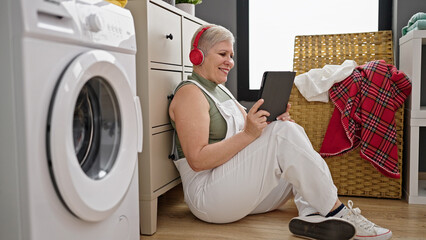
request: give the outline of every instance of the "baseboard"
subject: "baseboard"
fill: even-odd
[[[426,172],[419,172],[419,180],[426,180]]]

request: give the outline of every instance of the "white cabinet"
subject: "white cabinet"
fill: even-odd
[[[408,33],[400,39],[400,62],[399,69],[408,75],[412,82],[412,92],[406,104],[405,117],[405,142],[407,151],[404,157],[404,163],[407,167],[407,178],[405,182],[404,191],[409,203],[418,204],[426,204],[426,180],[423,173],[418,166],[426,165],[426,159],[420,157],[425,153],[426,149],[420,143],[424,144],[426,136],[426,72],[426,30],[416,30]]]
[[[181,182],[180,177],[172,161],[168,157],[171,150],[173,131],[168,114],[168,96],[171,95],[176,85],[192,72],[192,65],[189,61],[190,42],[195,31],[205,22],[178,9],[160,0],[130,0],[126,6],[132,13],[135,23],[137,46],[136,66],[137,72],[137,93],[141,101],[143,115],[144,139],[143,151],[139,156],[139,176],[140,224],[141,234],[150,235],[155,234],[157,222],[157,198]]]

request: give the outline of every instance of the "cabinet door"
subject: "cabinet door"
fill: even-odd
[[[152,169],[151,171],[152,183],[152,187],[153,191],[155,191],[179,177],[179,174],[172,160],[168,158],[172,146],[173,130],[168,131],[152,135],[152,144],[151,151],[152,149],[151,162]]]
[[[148,47],[149,55],[149,60],[152,62],[182,65],[181,54],[181,16],[151,3],[149,5],[149,20],[148,29],[149,49]]]
[[[182,44],[183,60],[184,66],[192,67],[192,64],[189,59],[189,54],[192,47],[191,42],[192,38],[194,34],[201,25],[188,19],[184,18],[183,20],[182,29]]]
[[[149,112],[150,116],[151,127],[155,127],[171,123],[170,122],[168,112],[169,101],[168,97],[172,94],[175,88],[182,78],[182,72],[167,71],[159,70],[149,70],[149,88],[150,108]]]

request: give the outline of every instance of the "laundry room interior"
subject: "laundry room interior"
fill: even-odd
[[[403,239],[414,240],[426,238],[426,0],[303,0],[297,1],[261,0],[4,0],[0,10],[0,240],[125,240],[292,239],[357,239],[370,240]]]

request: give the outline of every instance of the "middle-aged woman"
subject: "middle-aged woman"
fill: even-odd
[[[349,239],[353,237],[360,239],[389,239],[392,235],[391,231],[376,225],[363,217],[358,208],[354,209],[350,200],[347,207],[338,200],[337,191],[326,163],[313,148],[302,127],[292,121],[289,112],[290,107],[272,123],[266,123],[266,117],[270,113],[259,109],[264,100],[258,100],[247,113],[223,85],[227,80],[229,72],[234,66],[234,37],[230,31],[218,25],[207,25],[199,28],[192,39],[191,61],[194,63],[192,76],[178,85],[169,107],[169,114],[177,134],[175,138],[177,158],[175,164],[180,173],[183,185],[185,201],[194,215],[204,221],[214,223],[227,223],[236,221],[250,214],[264,213],[278,208],[293,196],[300,216],[291,220],[289,226],[291,232],[297,235],[320,239]]]

